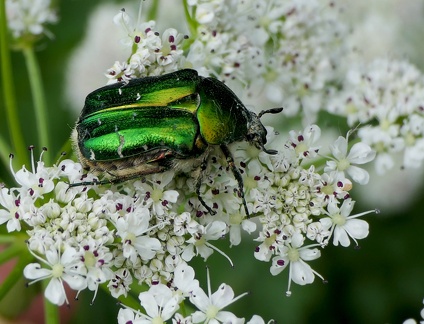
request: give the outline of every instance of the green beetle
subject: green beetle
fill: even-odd
[[[85,170],[96,173],[106,174],[109,179],[95,183],[117,183],[141,176],[165,171],[171,169],[183,172],[198,168],[199,172],[196,178],[196,192],[201,203],[211,214],[216,214],[204,201],[199,193],[203,173],[206,168],[208,154],[212,145],[219,145],[238,183],[246,214],[249,218],[249,214],[244,197],[242,176],[236,166],[227,145],[237,141],[247,141],[269,154],[276,154],[276,151],[265,149],[267,131],[260,121],[262,114],[282,112],[282,107],[263,111],[258,115],[247,109],[234,93],[218,79],[201,77],[195,70],[185,69],[160,76],[152,76],[106,86],[94,91],[87,96],[85,104],[72,135],[73,148]],[[94,184],[91,181],[71,184],[73,186]]]

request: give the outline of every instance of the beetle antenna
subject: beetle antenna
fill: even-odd
[[[271,155],[275,155],[279,152],[276,150],[272,150],[274,149],[269,150],[267,149],[263,146],[262,145],[262,150],[266,153]]]
[[[260,118],[265,114],[273,114],[280,113],[284,108],[282,107],[278,107],[280,108],[273,108],[266,110],[261,111],[258,115],[258,118]]]

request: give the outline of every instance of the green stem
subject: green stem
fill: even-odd
[[[44,302],[45,322],[47,324],[58,324],[60,323],[59,310],[58,306],[53,304],[45,298],[44,297]],[[49,280],[44,280],[43,283],[43,290],[45,291],[49,282]]]
[[[7,154],[7,152],[11,152],[11,148],[1,136],[0,137],[0,152],[3,152],[1,153],[0,154],[0,159],[4,164],[6,169],[9,165],[9,157]]]
[[[189,30],[191,35],[190,36],[190,40],[191,38],[192,42],[197,38],[197,30],[198,24],[196,20],[192,18],[192,15],[190,14],[189,7],[187,1],[188,0],[183,0],[184,11],[186,20],[188,25]]]
[[[151,2],[151,6],[148,12],[146,21],[153,20],[157,20],[157,14],[160,2],[160,0],[156,0]]]
[[[5,10],[5,1],[0,1],[0,64],[2,72],[1,76],[6,116],[10,137],[13,144],[13,148],[18,165],[23,165],[27,159],[25,158],[28,156],[19,121],[15,95],[12,68],[9,47],[9,36],[7,30],[7,24]],[[9,151],[4,151],[3,148],[0,150],[1,160],[8,160]],[[2,142],[6,142],[3,139]]]
[[[35,55],[33,46],[30,45],[23,48],[23,53],[25,57],[28,70],[28,74],[34,103],[34,107],[37,127],[38,139],[38,145],[46,147],[50,149],[49,144],[48,128],[47,119],[47,108],[41,75],[40,69]],[[44,161],[48,166],[50,162],[48,151],[44,155]]]

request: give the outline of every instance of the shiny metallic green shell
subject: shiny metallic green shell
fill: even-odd
[[[78,148],[84,158],[94,161],[108,161],[127,158],[155,150],[173,152],[169,158],[193,158],[203,153],[208,145],[221,145],[245,139],[250,113],[230,89],[216,79],[199,77],[195,70],[186,69],[165,75],[132,80],[127,84],[119,83],[101,88],[89,94],[76,127]]]
[[[83,166],[90,171],[105,173],[116,182],[147,174],[160,172],[176,166],[178,162],[199,159],[205,161],[205,156],[210,145],[219,145],[226,156],[228,161],[232,163],[232,170],[242,188],[241,176],[234,166],[231,155],[226,145],[236,141],[246,140],[265,151],[266,131],[256,114],[248,110],[231,90],[221,82],[213,78],[200,77],[195,70],[186,69],[164,75],[148,77],[132,80],[127,83],[118,83],[97,89],[87,96],[84,107],[72,135],[74,148]]]

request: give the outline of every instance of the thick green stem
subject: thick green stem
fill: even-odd
[[[19,165],[23,165],[28,155],[26,150],[26,146],[23,137],[19,121],[14,88],[12,68],[9,47],[9,37],[7,29],[7,24],[5,10],[5,1],[0,1],[0,63],[2,74],[1,74],[5,111],[10,137],[13,144],[13,149],[16,156],[16,159]],[[11,152],[7,146],[3,145],[0,151],[1,160],[6,162],[8,165],[8,157]],[[2,143],[6,142],[3,138]],[[9,151],[5,151],[7,148]]]
[[[59,308],[58,306],[53,304],[45,298],[44,299],[45,324],[59,324],[60,322],[59,312]],[[45,290],[49,282],[49,280],[44,280],[43,283],[43,290]]]
[[[36,120],[38,137],[38,145],[52,149],[49,145],[48,125],[47,120],[47,108],[41,75],[40,69],[35,55],[33,46],[31,45],[23,48],[23,52],[25,57],[28,70],[29,79],[31,88],[34,105],[34,108]],[[50,162],[48,151],[44,155],[44,161],[48,166]]]

